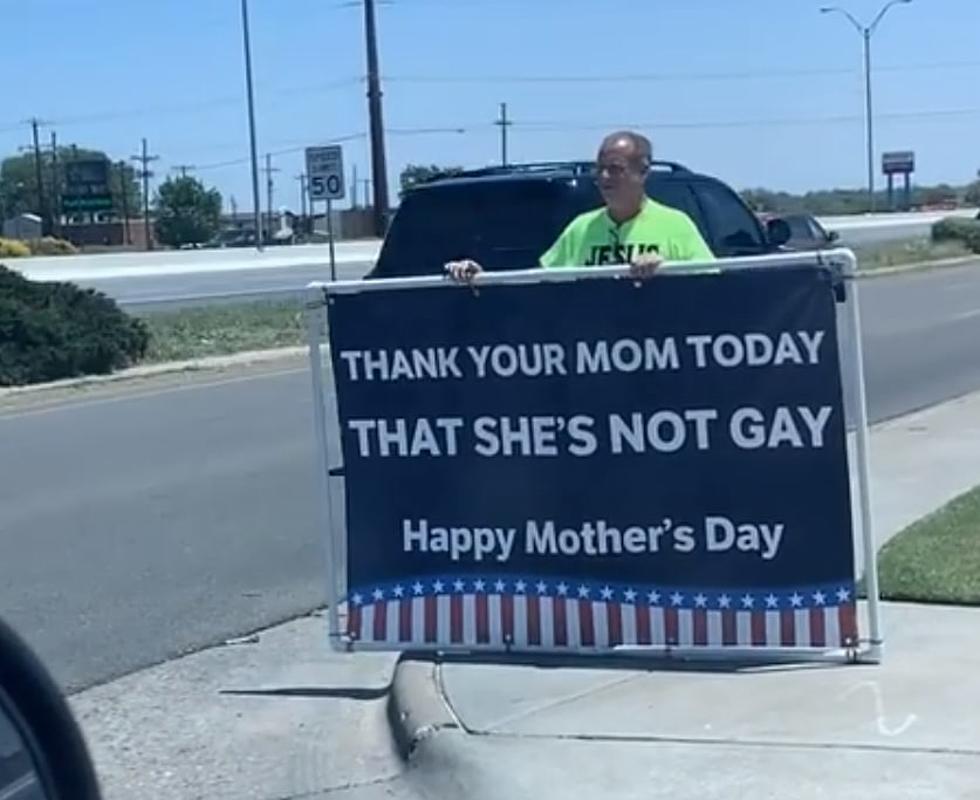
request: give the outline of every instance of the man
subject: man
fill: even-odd
[[[608,135],[601,144],[596,165],[597,183],[605,204],[602,208],[582,214],[572,220],[549,250],[540,257],[540,267],[551,268],[602,265],[629,264],[633,276],[649,277],[666,261],[712,261],[714,257],[694,222],[684,213],[651,200],[646,194],[645,183],[652,163],[652,148],[649,140],[638,133],[623,131]],[[446,272],[455,280],[468,283],[483,270],[479,264],[469,259],[446,264]]]

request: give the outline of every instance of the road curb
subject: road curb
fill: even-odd
[[[438,662],[404,654],[396,665],[388,695],[386,710],[388,722],[397,751],[403,760],[409,760],[420,742],[442,730],[462,730],[460,725],[450,709],[440,687]]]
[[[930,261],[865,270],[859,270],[857,277],[861,279],[871,279],[915,272],[921,272],[948,267],[963,265],[980,260],[980,255],[974,255]]]
[[[0,388],[0,400],[12,397],[41,393],[54,390],[71,389],[108,384],[122,383],[161,376],[186,372],[202,372],[274,362],[304,355],[309,351],[306,347],[289,347],[255,351],[247,351],[234,354],[134,367],[103,375],[91,375],[50,382],[4,388]]]

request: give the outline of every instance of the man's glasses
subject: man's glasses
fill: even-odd
[[[599,163],[594,166],[593,170],[596,177],[600,177],[607,175],[611,178],[618,179],[627,173],[628,167],[624,165],[615,163],[609,164],[603,164]]]

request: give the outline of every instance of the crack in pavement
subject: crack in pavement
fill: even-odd
[[[669,736],[650,734],[591,734],[525,733],[481,730],[473,730],[466,733],[478,737],[523,740],[577,741],[603,743],[637,743],[695,745],[716,745],[736,747],[836,751],[846,751],[932,755],[945,755],[963,757],[980,758],[980,749],[938,746],[874,744],[855,742],[809,742],[794,740],[739,739],[719,737],[699,737]]]

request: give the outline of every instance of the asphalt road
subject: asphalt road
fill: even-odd
[[[0,592],[0,612],[25,634],[67,688],[76,689],[312,609],[324,602],[323,569],[317,529],[309,381],[301,361],[275,372],[184,378],[54,398],[44,406],[0,410],[0,561],[4,569]],[[878,420],[980,388],[980,262],[967,267],[864,281],[862,285],[868,388],[872,418]]]

